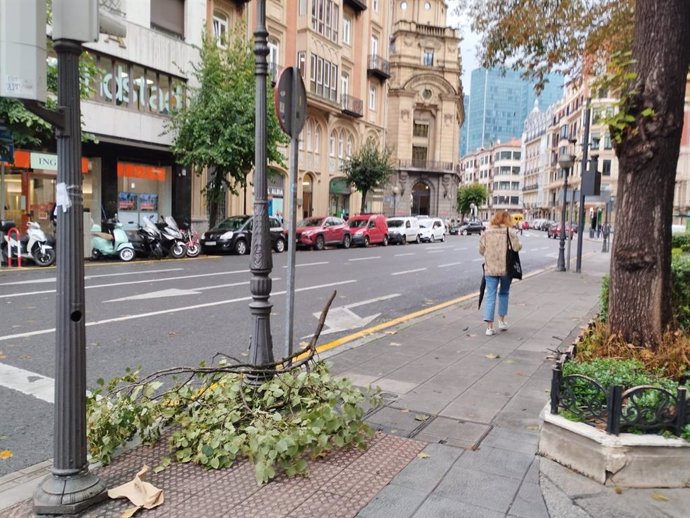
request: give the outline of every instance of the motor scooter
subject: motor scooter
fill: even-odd
[[[13,257],[17,257],[17,251],[22,259],[30,259],[38,265],[44,267],[50,266],[55,263],[56,255],[54,247],[50,244],[46,235],[37,222],[29,221],[27,224],[27,232],[18,241],[15,234],[5,235],[3,241],[0,245],[2,252],[2,262],[7,262],[9,253]],[[14,227],[14,223],[9,221],[3,223],[3,229]]]
[[[122,226],[119,221],[108,220],[101,226],[94,224],[91,228],[91,245],[92,249],[91,256],[94,261],[104,257],[117,257],[123,261],[128,262],[133,260],[135,256],[134,248]]]
[[[183,225],[181,229],[181,233],[184,241],[187,248],[186,255],[191,258],[197,257],[201,251],[198,232],[194,231],[188,218],[185,217],[183,221]]]
[[[166,216],[164,219],[164,223],[160,223],[155,226],[160,230],[161,245],[168,254],[174,258],[180,258],[186,256],[187,250],[186,241],[175,220],[170,216]]]

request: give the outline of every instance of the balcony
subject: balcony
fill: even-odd
[[[457,170],[455,165],[451,162],[433,161],[422,159],[402,160],[398,160],[398,167],[401,169],[417,169],[431,171],[452,172]]]
[[[270,78],[272,86],[276,87],[275,86],[277,83],[281,73],[284,67],[281,66],[276,63],[270,62],[268,64],[268,77]]]
[[[346,94],[342,94],[341,97],[341,109],[344,114],[354,117],[363,117],[363,100]]]
[[[367,72],[378,77],[382,80],[390,79],[390,63],[384,59],[380,56],[373,54],[368,57],[368,61]]]
[[[534,191],[538,190],[539,186],[538,184],[530,184],[532,185],[527,185],[522,188],[523,192],[530,191]]]
[[[349,6],[359,13],[367,9],[367,5],[366,0],[344,0],[344,4]]]
[[[335,106],[339,106],[336,95],[336,91],[326,88],[322,85],[314,82],[310,82],[309,92],[308,92],[313,99],[326,103],[326,105]]]

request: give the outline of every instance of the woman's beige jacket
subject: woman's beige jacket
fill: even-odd
[[[479,243],[479,253],[485,257],[485,275],[496,276],[506,275],[507,234],[506,231],[507,227],[503,226],[494,227],[492,226],[481,235]],[[512,229],[508,229],[512,247],[514,251],[519,251],[522,247],[516,232]]]

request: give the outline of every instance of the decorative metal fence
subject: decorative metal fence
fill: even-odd
[[[675,394],[662,387],[647,385],[638,386],[627,389],[620,385],[614,385],[607,388],[592,378],[579,374],[563,375],[563,366],[573,358],[576,350],[575,346],[571,346],[567,352],[560,354],[552,373],[550,410],[553,415],[565,411],[580,421],[593,426],[606,429],[607,433],[617,435],[622,432],[653,433],[671,432],[679,436],[684,427],[690,423],[690,411],[686,388],[679,386]]]

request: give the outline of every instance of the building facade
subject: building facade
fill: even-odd
[[[165,131],[170,111],[185,106],[189,72],[199,53],[194,46],[200,44],[207,0],[110,0],[101,8],[108,8],[127,27],[127,37],[122,39],[101,35],[99,41],[83,45],[94,63],[96,73],[89,81],[89,96],[81,102],[83,132],[92,136],[82,147],[82,163],[86,240],[85,252],[90,253],[88,232],[92,220],[97,223],[116,214],[126,227],[134,228],[146,217],[173,216],[180,219],[190,215],[191,187],[191,171],[175,161],[169,149],[173,137]],[[55,198],[55,183],[57,175],[57,159],[54,146],[41,149],[17,150],[14,164],[8,167],[5,181],[5,216],[18,222],[34,219],[52,233],[50,214]]]
[[[548,75],[546,84],[541,94],[537,97],[533,82],[523,79],[521,71],[477,68],[472,71],[469,104],[466,108],[466,115],[463,133],[464,140],[461,146],[461,157],[482,147],[487,149],[498,142],[505,142],[521,137],[525,120],[537,99],[540,109],[544,110],[563,97],[563,78],[555,74]]]
[[[458,158],[459,129],[464,119],[463,98],[460,73],[459,35],[456,30],[446,26],[447,6],[442,0],[403,0],[392,3],[393,20],[390,49],[391,75],[387,98],[388,108],[386,143],[393,151],[396,170],[384,193],[384,212],[388,215],[424,215],[453,218],[457,215],[457,189],[460,182]]]
[[[547,216],[543,213],[547,198],[545,187],[548,183],[549,169],[549,130],[554,115],[550,108],[542,112],[536,102],[534,108],[525,121],[522,143],[522,159],[521,163],[522,181],[522,195],[526,221]]]

